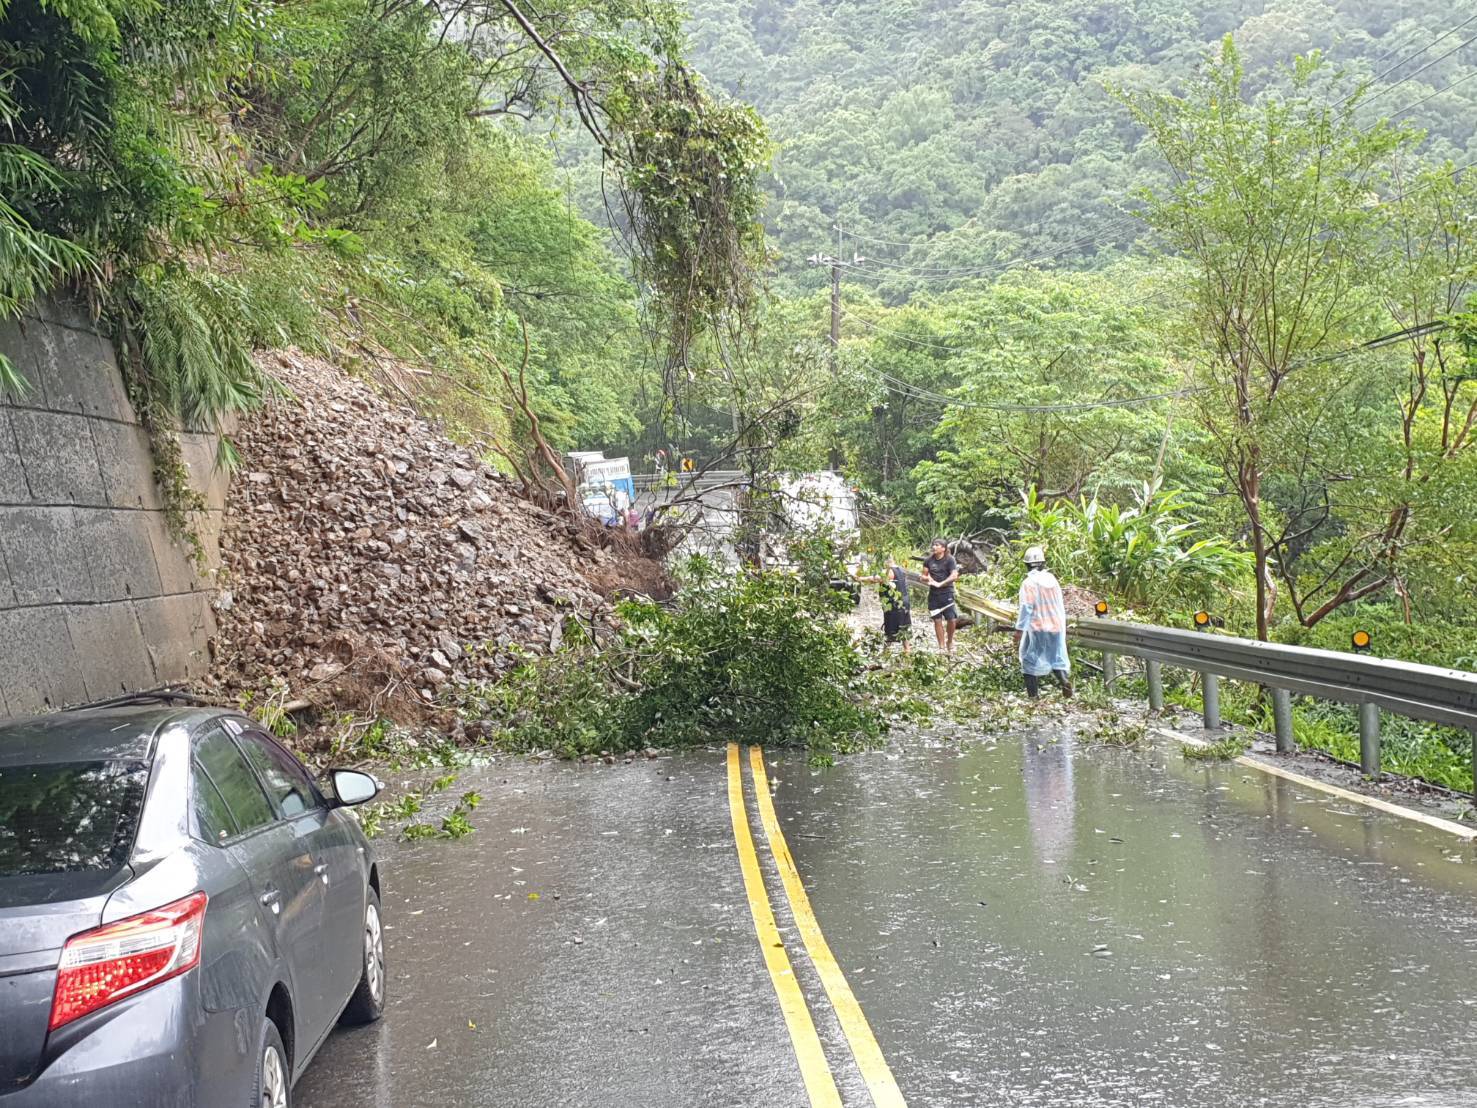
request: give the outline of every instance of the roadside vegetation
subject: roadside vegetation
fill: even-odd
[[[803,747],[819,754],[850,752],[876,744],[882,732],[883,715],[861,698],[862,656],[840,618],[846,598],[803,577],[779,572],[732,575],[699,558],[686,565],[676,597],[667,603],[631,599],[618,606],[618,627],[607,636],[578,638],[567,631],[563,649],[554,655],[530,659],[506,679],[484,686],[462,701],[461,712],[494,727],[498,747],[516,751],[551,751],[564,758],[734,741]]]
[[[247,0],[160,2],[0,0],[0,321],[20,315],[35,297],[58,287],[82,292],[118,345],[135,403],[153,428],[162,484],[175,492],[176,522],[185,527],[192,510],[170,441],[175,428],[211,426],[253,408],[275,389],[251,356],[254,350],[295,345],[324,354],[429,408],[462,434],[482,438],[521,459],[531,418],[558,449],[632,436],[662,409],[662,375],[675,376],[708,329],[740,326],[756,309],[758,268],[765,262],[757,174],[769,154],[762,121],[742,103],[712,91],[688,62],[680,8],[668,3],[559,2],[530,13],[501,0],[447,6],[362,0],[270,4]],[[623,232],[617,241],[572,207],[548,134],[591,149]],[[0,390],[14,395],[29,388],[24,369],[0,360]]]

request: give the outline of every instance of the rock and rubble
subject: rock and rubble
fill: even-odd
[[[460,685],[496,676],[516,663],[516,651],[546,652],[559,643],[567,617],[601,620],[610,608],[589,579],[608,580],[614,554],[590,542],[576,525],[519,499],[504,477],[416,415],[323,360],[290,351],[267,356],[264,366],[289,391],[243,422],[233,439],[241,457],[225,512],[213,677],[217,690],[231,694],[285,685],[291,696],[325,706],[380,709],[398,702],[426,704]]]

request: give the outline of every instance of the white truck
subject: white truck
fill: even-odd
[[[833,471],[820,471],[782,477],[778,489],[778,511],[784,522],[782,527],[766,530],[759,544],[759,563],[762,568],[790,568],[794,563],[787,550],[787,536],[793,533],[825,533],[834,539],[842,553],[849,575],[832,580],[832,586],[852,596],[854,602],[860,597],[857,575],[860,568],[860,530],[856,491],[841,475]]]
[[[635,493],[628,458],[606,459],[602,451],[579,451],[566,455],[579,499],[585,512],[609,525],[622,526],[626,510],[634,503]]]

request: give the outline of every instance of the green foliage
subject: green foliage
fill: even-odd
[[[746,105],[715,100],[698,74],[681,62],[677,41],[668,41],[660,72],[633,75],[624,87],[613,119],[624,138],[622,174],[628,190],[628,215],[642,248],[637,274],[651,286],[664,310],[669,366],[687,371],[695,337],[703,329],[725,330],[750,324],[756,306],[758,269],[767,259],[761,220],[762,196],[756,178],[768,159],[768,138],[759,115]]]
[[[1143,270],[1126,265],[1106,276],[1023,273],[962,289],[891,312],[871,304],[849,308],[858,325],[846,328],[850,393],[843,424],[860,464],[881,472],[881,487],[908,468],[921,506],[928,508],[935,526],[958,534],[1001,524],[1000,513],[1030,484],[1072,498],[1091,488],[1111,493],[1134,488],[1162,462],[1167,418],[1179,373],[1163,355],[1163,315],[1151,302],[1154,284]],[[1093,407],[1096,402],[1147,396],[1158,399],[1124,405]]]
[[[1241,55],[1229,36],[1182,96],[1163,92],[1119,93],[1174,174],[1174,183],[1142,191],[1147,221],[1189,260],[1187,330],[1207,353],[1197,378],[1196,408],[1215,457],[1243,506],[1254,563],[1257,635],[1266,639],[1274,613],[1269,568],[1277,541],[1275,521],[1264,507],[1263,488],[1269,473],[1297,472],[1296,458],[1337,404],[1326,402],[1340,391],[1342,367],[1317,353],[1356,341],[1378,321],[1373,299],[1361,281],[1380,248],[1380,206],[1371,199],[1388,183],[1394,162],[1414,137],[1384,124],[1365,126],[1356,116],[1360,90],[1348,89],[1317,52],[1294,60],[1286,91],[1249,95]]]
[[[1044,503],[1032,488],[1025,498],[1019,521],[1020,547],[1039,543],[1045,547],[1052,567],[1063,580],[1089,587],[1120,605],[1158,613],[1190,610],[1218,599],[1222,606],[1227,596],[1246,586],[1251,557],[1227,540],[1208,533],[1204,524],[1191,516],[1184,494],[1144,485],[1136,504],[1123,507],[1090,499]],[[1011,567],[1020,567],[1019,548],[1009,553]]]
[[[115,292],[126,304],[121,328],[128,352],[137,359],[136,373],[152,406],[186,429],[210,428],[222,413],[249,411],[261,402],[270,385],[251,359],[251,336],[269,324],[255,317],[256,306],[239,283],[210,273],[190,271],[181,267],[147,267]]]
[[[358,810],[360,821],[366,835],[372,838],[382,833],[388,823],[399,823],[398,837],[408,841],[418,841],[428,839],[460,839],[474,832],[476,828],[469,817],[481,803],[481,795],[474,790],[468,790],[461,795],[452,809],[443,816],[438,824],[415,819],[425,808],[426,792],[410,791],[395,800],[367,806]],[[428,787],[427,792],[440,792],[455,782],[456,775],[437,779]]]
[[[1092,724],[1078,732],[1079,738],[1122,749],[1139,750],[1149,745],[1148,726],[1144,720],[1125,720],[1120,711],[1109,702],[1097,710]],[[1184,744],[1181,748],[1188,751],[1196,748]]]
[[[57,195],[64,189],[65,178],[52,164],[24,146],[0,142],[0,321],[15,318],[27,305],[63,281],[88,271],[93,265],[92,256],[84,246],[37,228],[10,198],[45,198]],[[3,70],[7,58],[0,52],[0,131],[14,131],[20,113],[11,93],[12,76]],[[0,398],[7,393],[19,396],[29,389],[25,379],[5,355],[0,353]],[[0,2],[0,19],[5,15],[5,5]]]
[[[468,709],[505,729],[499,741],[512,750],[552,750],[563,756],[733,740],[770,745],[800,745],[822,753],[858,749],[877,740],[882,720],[853,694],[862,661],[838,615],[837,601],[827,588],[809,589],[793,576],[777,573],[724,576],[698,565],[670,607],[646,601],[622,604],[619,637],[612,644],[576,645],[553,658],[530,660],[506,680],[484,688]]]
[[[1386,771],[1435,783],[1469,795],[1473,787],[1470,733],[1457,729],[1440,727],[1395,716],[1383,715],[1381,725],[1381,764]],[[1296,707],[1294,714],[1294,733],[1299,746],[1323,751],[1344,762],[1357,765],[1361,756],[1357,709],[1351,706],[1311,701]]]
[[[1371,653],[1376,656],[1447,668],[1455,668],[1477,672],[1477,647],[1470,626],[1437,620],[1405,621],[1401,612],[1393,605],[1366,602],[1349,611],[1325,619],[1314,627],[1289,626],[1279,629],[1277,640],[1296,645],[1343,652],[1351,650],[1351,638],[1355,631],[1367,631],[1372,635]]]
[[[866,260],[842,267],[842,379],[803,414],[811,464],[835,451],[893,516],[920,536],[939,529],[989,540],[1011,529],[1010,507],[1022,490],[1131,508],[1145,479],[1188,492],[1209,532],[1249,546],[1256,564],[1235,592],[1260,594],[1249,619],[1264,636],[1281,620],[1312,625],[1365,596],[1399,595],[1417,619],[1468,618],[1477,534],[1463,505],[1477,492],[1471,415],[1477,391],[1461,310],[1475,287],[1470,218],[1477,178],[1466,172],[1476,121],[1470,57],[1459,50],[1424,72],[1358,86],[1424,37],[1440,6],[1427,2],[1390,20],[1356,7],[1235,11],[1209,4],[1140,4],[1129,19],[1047,4],[982,0],[967,8],[697,0],[696,52],[713,78],[756,98],[781,141],[767,222],[786,255],[778,286],[797,295],[785,324],[795,346],[825,332],[824,268],[799,265],[815,251]],[[1452,323],[1452,331],[1351,354],[1363,339],[1434,321]],[[1152,265],[1125,264],[1121,252],[1152,232]],[[1029,272],[1030,265],[1100,269],[1105,279]],[[1094,402],[1192,389],[1188,394],[1113,406]],[[1118,217],[1131,196],[1143,222]]]
[[[1462,730],[1442,727],[1382,713],[1381,726],[1381,761],[1386,772],[1421,779],[1467,794],[1472,790],[1470,734]],[[1358,709],[1354,706],[1300,698],[1293,702],[1294,739],[1300,748],[1322,751],[1345,763],[1358,767],[1360,756]],[[1221,716],[1227,721],[1269,734],[1274,728],[1272,704],[1256,685],[1234,681],[1221,683]],[[1165,670],[1167,702],[1198,710],[1200,697],[1183,671]]]
[[[286,739],[296,734],[298,730],[297,724],[285,707],[289,692],[285,681],[273,682],[271,689],[263,698],[261,703],[255,707],[250,706],[253,698],[250,693],[243,695],[240,705],[243,710],[249,710],[254,718],[270,731],[276,737]]]
[[[961,658],[949,658],[928,649],[915,650],[905,655],[888,654],[879,640],[869,644],[877,659],[866,675],[863,691],[866,701],[888,721],[925,725],[946,721],[967,725],[975,731],[1003,732],[1026,726],[1035,705],[1022,699],[1024,691],[1016,655],[1007,642],[1003,648]]]
[[[271,6],[244,0],[191,0],[176,4],[6,0],[0,9],[0,121],[16,142],[0,147],[0,319],[67,278],[89,273],[159,436],[176,426],[210,426],[259,402],[268,387],[250,364],[253,349],[298,343],[374,369],[408,361],[427,403],[456,430],[502,435],[508,428],[496,365],[521,358],[528,323],[528,377],[556,446],[603,444],[637,431],[633,401],[645,383],[636,290],[595,226],[574,214],[557,186],[544,135],[570,111],[607,154],[624,197],[649,306],[663,314],[674,347],[683,351],[720,317],[735,326],[756,302],[756,268],[764,259],[757,172],[768,146],[754,112],[711,94],[688,66],[676,7],[620,0],[547,4],[530,20],[511,4],[468,3],[452,21],[477,33],[451,34],[434,6],[330,0]],[[13,367],[0,364],[0,388],[21,387]]]

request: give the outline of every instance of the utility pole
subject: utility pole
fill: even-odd
[[[857,255],[849,262],[843,262],[840,257],[823,254],[814,254],[807,259],[812,266],[829,266],[831,281],[830,327],[829,337],[831,350],[830,357],[830,365],[833,376],[839,376],[839,352],[841,313],[841,273],[843,266],[858,267],[867,260]]]
[[[817,254],[810,256],[808,260],[811,265],[829,267],[831,283],[830,324],[829,338],[830,344],[830,367],[833,379],[839,379],[839,350],[841,326],[841,272],[844,265],[859,267],[866,259],[855,255],[850,262],[844,262],[841,257],[842,241],[842,229],[839,224],[835,228],[838,234],[837,255]],[[830,468],[838,471],[842,463],[842,452],[838,443],[833,443],[830,452]]]
[[[831,350],[830,361],[833,378],[839,374],[838,358],[839,354],[840,326],[840,265],[833,259],[830,269],[831,277],[831,297],[830,340]]]

